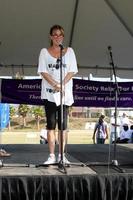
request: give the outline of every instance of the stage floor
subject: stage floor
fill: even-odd
[[[114,152],[114,145],[95,145],[87,144],[82,145],[80,144],[73,145],[68,144],[67,147],[67,154],[66,152],[67,157],[71,163],[69,167],[65,167],[68,174],[99,174],[116,173],[121,172],[115,167],[111,164],[115,157],[121,169],[123,169],[124,173],[133,173],[133,144],[125,144],[116,146],[116,152]],[[54,166],[42,166],[43,162],[47,159],[48,153],[48,144],[41,145],[35,144],[17,144],[19,145],[13,144],[9,145],[3,145],[4,149],[11,153],[11,157],[1,157],[2,162],[1,171],[0,175],[20,175],[21,173],[26,175],[35,174],[37,175],[58,174],[60,173],[58,169],[58,164]],[[56,147],[56,152],[58,152],[58,144]]]
[[[48,145],[28,144],[30,145],[21,144],[15,145],[3,145],[3,148],[12,154],[11,157],[2,158],[2,164],[0,168],[0,199],[3,200],[47,200],[108,200],[133,200],[133,144],[121,145],[117,145],[115,155],[120,166],[113,166],[111,163],[114,158],[114,146],[112,145],[77,145],[67,145],[67,157],[71,162],[71,166],[64,166],[63,170],[60,169],[59,165],[47,166],[42,165],[47,158],[48,154]],[[56,146],[56,151],[57,153],[58,146]]]

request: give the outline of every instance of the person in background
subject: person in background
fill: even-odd
[[[47,132],[47,125],[46,128],[41,129],[40,134],[40,144],[47,144],[48,142],[47,136],[48,132],[47,134],[48,130]],[[55,144],[58,144],[58,140],[56,139],[55,140]],[[56,138],[56,134],[55,133],[55,138]]]
[[[114,143],[115,139],[115,130],[116,132],[116,141],[120,136],[120,124],[121,126],[120,122],[120,118],[117,116],[116,115],[115,111],[113,115],[111,118],[110,125],[111,123],[110,130],[110,144],[113,143]]]
[[[47,144],[48,143],[47,136],[47,127],[42,129],[41,128],[40,135],[40,144]]]
[[[94,131],[92,139],[93,139],[93,143],[95,144],[95,139],[96,141],[96,143],[99,144],[104,144],[106,139],[108,139],[108,134],[107,123],[104,121],[105,115],[101,114],[101,116],[100,116],[98,121],[95,125]]]
[[[121,125],[120,126],[120,133],[123,129],[123,125],[126,124],[129,126],[130,126],[130,121],[126,113],[124,111],[120,121]]]
[[[132,126],[131,124],[130,129],[131,138],[129,142],[132,143],[133,143],[133,124]]]
[[[6,149],[1,148],[0,151],[0,157],[10,157],[12,155],[5,150]]]
[[[120,138],[117,139],[117,143],[129,143],[129,142],[131,138],[131,132],[129,128],[128,124],[123,124],[123,129],[120,134]]]
[[[41,93],[41,97],[44,101],[47,123],[48,138],[49,154],[48,159],[43,164],[52,164],[56,162],[60,162],[62,153],[63,153],[63,161],[65,164],[69,163],[64,153],[65,151],[65,145],[67,130],[68,112],[69,106],[71,106],[74,102],[72,86],[72,77],[78,72],[76,59],[75,54],[73,49],[69,47],[63,47],[62,42],[63,44],[65,34],[62,26],[58,25],[55,25],[50,28],[50,46],[47,48],[43,48],[40,53],[39,57],[38,72],[42,76]],[[59,152],[57,160],[55,154],[55,133],[56,123],[58,124],[59,146]],[[62,126],[61,116],[60,93],[62,91],[63,113],[63,134],[61,132],[61,124]],[[60,78],[61,48],[62,50],[62,83]],[[63,136],[63,142],[60,141]],[[63,152],[62,151],[62,143],[63,143]],[[57,120],[56,118],[57,115]]]
[[[11,153],[7,152],[4,148],[1,141],[1,131],[0,134],[0,160],[2,156],[3,157],[10,157],[11,155]]]

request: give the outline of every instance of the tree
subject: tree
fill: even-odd
[[[44,113],[44,108],[41,106],[36,106],[32,107],[32,114],[34,114],[37,126],[38,131],[40,128],[40,121],[42,118],[42,116],[43,118],[45,114]]]
[[[10,105],[9,110],[9,121],[8,128],[10,131],[11,127],[11,120],[15,114],[16,112],[15,106],[14,108],[12,105]]]
[[[26,127],[26,119],[27,113],[28,113],[30,109],[28,105],[20,104],[18,108],[18,111],[19,115],[23,117],[23,127]]]

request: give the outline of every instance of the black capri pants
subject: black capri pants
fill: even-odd
[[[59,106],[56,106],[56,104],[52,102],[47,101],[49,100],[44,100],[45,112],[46,112],[47,124],[47,129],[50,130],[55,130],[56,126],[56,122],[58,125],[58,129],[61,130],[61,108],[60,104]],[[63,105],[63,119],[62,128],[63,130],[67,130],[68,113],[69,106],[65,105]]]

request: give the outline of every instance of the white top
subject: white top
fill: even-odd
[[[107,128],[107,123],[105,121],[102,123],[100,125],[98,121],[95,125],[96,133],[96,138],[98,138],[105,139],[106,137],[106,131],[105,131]]]
[[[128,117],[127,116],[123,117],[122,115],[121,120],[120,132],[121,131],[123,130],[123,125],[126,124],[129,126],[130,126],[130,122]]]
[[[57,61],[60,60],[56,58],[51,55],[46,48],[43,48],[40,53],[39,60],[38,71],[39,75],[42,71],[43,72],[50,74],[54,79],[55,80],[60,83],[60,63]],[[78,72],[76,59],[75,54],[72,48],[68,47],[67,51],[63,57],[62,55],[62,80],[63,80],[67,73],[70,72],[76,73]],[[52,86],[42,77],[41,94],[41,99],[46,99],[51,102],[55,102],[58,105],[60,105],[60,92],[55,92]],[[64,87],[65,92],[64,99],[63,97],[62,103],[69,106],[73,104],[74,101],[73,96],[72,83],[72,79],[67,83],[65,85],[65,89]]]
[[[131,131],[130,130],[124,131],[126,130],[122,130],[120,134],[120,140],[125,139],[129,139],[130,141],[131,137]]]

